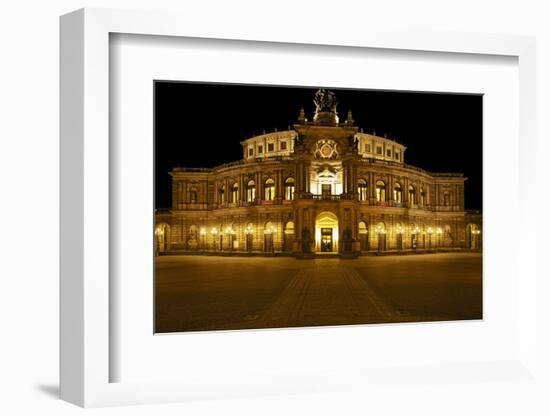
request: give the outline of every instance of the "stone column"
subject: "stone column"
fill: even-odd
[[[301,193],[302,191],[302,179],[301,162],[297,162],[295,165],[295,192],[297,193]]]
[[[388,177],[388,190],[387,188],[388,195],[387,199],[388,199],[390,206],[393,206],[395,201],[394,198],[394,176],[391,174],[389,174]]]
[[[409,180],[407,176],[404,181],[403,189],[403,193],[402,197],[404,201],[403,207],[404,206],[406,206],[408,208],[410,208],[409,203],[409,189],[408,191],[409,185]]]
[[[304,166],[304,173],[305,187],[304,185],[305,192],[310,192],[310,167],[309,163],[305,163]]]
[[[370,200],[373,201],[376,199],[376,183],[375,176],[374,172],[369,172],[369,185],[368,183],[369,188]]]
[[[173,206],[175,209],[179,209],[179,205],[181,201],[182,185],[182,181],[178,181],[177,180],[175,188],[174,186],[175,192],[173,192]]]
[[[247,182],[244,174],[242,172],[239,176],[239,187],[242,191],[243,190],[245,189],[247,184],[245,183]],[[246,199],[246,193],[242,192],[241,191],[240,197],[240,201],[245,201]]]
[[[255,197],[255,201],[259,201],[262,199],[261,196],[261,185],[260,180],[261,182],[261,175],[259,171],[255,172],[255,190],[256,194]]]
[[[278,201],[282,200],[283,180],[282,178],[283,174],[282,170],[278,170],[276,173],[276,181],[275,187],[276,185],[275,196],[276,200]]]
[[[183,204],[188,203],[189,199],[188,198],[188,184],[185,180],[183,183],[183,187],[180,200],[179,201],[180,204]]]
[[[232,192],[230,188],[229,180],[227,177],[223,179],[225,191],[225,202],[227,203],[231,201],[231,198]]]

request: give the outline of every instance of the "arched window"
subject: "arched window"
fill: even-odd
[[[420,204],[421,206],[425,206],[427,201],[426,197],[426,193],[424,189],[424,188],[421,187],[420,192]]]
[[[284,233],[285,234],[294,234],[294,222],[290,221],[288,221],[285,226]]]
[[[408,190],[408,201],[409,207],[410,207],[416,204],[416,192],[415,188],[411,185],[409,185]]]
[[[264,186],[264,199],[267,201],[273,201],[275,197],[275,183],[273,179],[270,178],[265,181]]]
[[[255,186],[255,182],[252,180],[250,180],[247,184],[247,202],[253,202],[255,199],[255,190],[256,190]]]
[[[443,205],[445,206],[449,206],[450,204],[450,195],[448,191],[445,191],[443,194]]]
[[[386,186],[384,182],[382,181],[377,181],[376,184],[376,201],[381,202],[387,201],[386,200]]]
[[[198,202],[198,193],[196,189],[190,189],[189,192],[189,203],[194,204]]]
[[[232,196],[231,202],[236,203],[238,202],[239,192],[239,186],[237,182],[235,182],[232,187],[232,193],[231,198]]]
[[[399,183],[395,183],[393,192],[394,194],[394,201],[397,203],[402,203],[403,201],[402,192],[402,188],[400,184]]]
[[[218,193],[219,199],[218,199],[220,204],[223,204],[225,201],[225,186],[221,186],[223,187],[219,188]]]
[[[285,180],[285,195],[284,193],[285,200],[293,200],[294,198],[295,181],[294,178],[290,177]]]
[[[368,198],[368,191],[367,184],[366,180],[362,179],[358,179],[358,192],[359,200],[362,201],[366,201]]]

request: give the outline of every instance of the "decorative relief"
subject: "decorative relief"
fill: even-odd
[[[320,140],[316,142],[315,147],[313,154],[318,159],[336,159],[338,156],[338,152],[337,145],[334,141],[330,140]]]

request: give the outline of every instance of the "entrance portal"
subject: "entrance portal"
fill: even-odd
[[[338,238],[339,234],[338,227],[338,219],[334,213],[330,212],[322,212],[317,217],[315,223],[315,246],[317,252],[328,253],[333,253],[338,252]]]
[[[321,251],[324,252],[332,252],[333,250],[332,233],[332,228],[322,228],[321,231]]]

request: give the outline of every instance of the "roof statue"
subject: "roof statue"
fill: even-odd
[[[323,112],[331,112],[336,113],[336,107],[338,103],[335,93],[331,91],[324,89],[319,89],[316,93],[314,99],[314,103],[316,107],[316,113]]]
[[[338,122],[337,109],[336,109],[338,102],[335,94],[331,91],[321,88],[316,93],[314,99],[314,103],[316,107],[314,118],[314,122],[318,124],[337,124]]]

